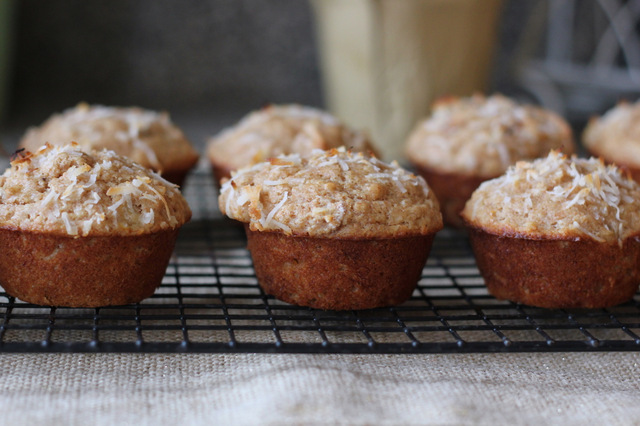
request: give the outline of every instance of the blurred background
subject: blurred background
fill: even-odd
[[[0,0],[0,143],[10,153],[27,126],[38,125],[52,114],[83,101],[111,105],[134,105],[167,111],[202,152],[206,139],[248,112],[269,103],[293,102],[328,108],[327,69],[322,63],[319,30],[323,28],[324,44],[327,24],[319,22],[319,15],[331,16],[321,9],[334,0],[293,1],[287,0],[91,0]],[[619,0],[496,0],[490,50],[485,53],[488,70],[483,90],[495,91],[550,107],[568,118],[578,133],[590,115],[603,112],[620,99],[636,100],[640,92],[639,2]],[[375,22],[381,22],[385,0],[359,0]],[[443,58],[447,57],[449,36],[440,35],[436,40],[423,40],[421,46],[439,46]],[[399,3],[428,2],[444,7],[446,0],[404,0]],[[358,31],[361,13],[346,23]],[[402,136],[383,142],[392,145],[403,144]],[[356,103],[364,101],[354,94],[349,98]],[[380,34],[392,26],[376,29]],[[453,3],[478,0],[449,0]],[[420,20],[413,25],[420,30]],[[353,37],[342,37],[345,43]]]

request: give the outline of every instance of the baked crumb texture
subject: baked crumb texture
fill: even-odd
[[[421,275],[434,238],[433,234],[396,238],[374,239],[322,238],[288,236],[280,232],[247,231],[248,245],[259,282],[264,291],[288,303],[320,309],[341,310],[366,309],[400,304],[411,296]]]
[[[640,186],[614,166],[604,164],[602,160],[570,158],[553,150],[547,157],[530,162],[519,162],[500,177],[483,183],[468,201],[462,214],[467,223],[491,233],[537,239],[542,238],[577,240],[593,240],[597,242],[614,242],[620,244],[626,239],[640,234]]]
[[[33,154],[27,151],[18,152],[10,166],[0,178],[0,228],[38,233],[76,237],[97,236],[125,236],[146,234],[178,228],[190,219],[191,213],[187,203],[176,186],[147,169],[110,151],[84,151],[76,144],[55,147],[47,144]]]
[[[162,281],[178,235],[179,229],[171,229],[148,234],[120,236],[91,236],[79,238],[68,236],[0,229],[0,244],[2,251],[0,258],[0,285],[11,296],[39,305],[77,307],[95,307],[136,303],[152,295]]]
[[[209,140],[207,154],[214,167],[214,172],[219,180],[225,176],[229,177],[231,171],[284,154],[292,154],[309,155],[315,149],[326,150],[343,146],[354,151],[376,152],[365,134],[348,128],[332,115],[314,108],[297,105],[270,105],[245,117],[236,125],[223,131]]]
[[[634,103],[622,102],[607,112],[601,117],[595,117],[590,120],[583,134],[583,142],[588,151],[594,155],[603,157],[605,161],[612,162],[629,169],[636,180],[640,180],[640,100]]]
[[[327,151],[316,150],[306,157],[297,154],[285,155],[239,170],[222,185],[219,203],[222,213],[232,218],[249,224],[250,229],[256,231],[276,231],[289,235],[328,238],[390,238],[432,234],[442,228],[442,219],[436,198],[423,179],[401,168],[396,163],[388,164],[361,153],[353,153],[342,148]]]
[[[589,239],[574,240],[532,239],[499,236],[480,229],[471,228],[469,234],[471,245],[475,254],[478,268],[482,275],[489,292],[495,297],[534,306],[554,309],[573,308],[602,308],[616,305],[630,300],[637,291],[640,283],[640,242],[635,238],[626,239],[621,245],[614,243],[602,243]]]
[[[559,149],[568,154],[575,152],[571,129],[561,117],[550,111],[535,106],[519,104],[508,98],[501,95],[484,96],[475,95],[467,98],[447,97],[434,102],[431,116],[417,125],[408,138],[406,150],[408,159],[417,166],[444,173],[456,173],[478,177],[491,178],[499,176],[511,165],[520,160],[530,160],[544,156],[552,149]]]
[[[61,146],[73,141],[77,142],[82,150],[112,150],[118,154],[124,156],[141,165],[163,174],[169,180],[179,183],[190,168],[196,164],[199,156],[181,130],[172,123],[168,114],[136,108],[120,108],[82,103],[75,107],[52,116],[40,126],[29,129],[21,141],[19,146],[29,151],[34,152],[46,143],[56,146]]]

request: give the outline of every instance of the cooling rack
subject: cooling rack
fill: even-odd
[[[464,233],[447,229],[438,234],[419,283],[410,300],[397,307],[360,311],[337,312],[316,310],[289,305],[263,293],[258,285],[242,229],[220,217],[216,203],[216,193],[209,174],[201,170],[191,176],[184,192],[194,212],[194,219],[183,228],[162,284],[153,296],[139,304],[95,309],[53,308],[30,305],[0,292],[0,351],[9,352],[250,352],[273,353],[450,353],[483,352],[620,351],[640,351],[640,294],[632,302],[612,308],[596,310],[547,310],[497,300],[486,292]]]

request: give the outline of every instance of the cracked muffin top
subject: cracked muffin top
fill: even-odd
[[[600,159],[586,159],[570,158],[554,150],[547,157],[530,162],[519,162],[500,177],[483,183],[474,193],[461,214],[467,223],[491,233],[535,239],[544,239],[593,240],[599,242],[616,242],[620,244],[626,239],[640,234],[640,185],[625,175],[615,166],[606,166]]]
[[[27,151],[17,151],[10,167],[0,177],[0,228],[32,232],[40,232],[77,237],[84,236],[137,235],[178,228],[190,219],[191,213],[188,204],[175,185],[168,182],[155,173],[111,151],[83,151],[77,144],[55,147],[47,144],[34,154]]]
[[[29,129],[20,142],[20,147],[34,152],[47,142],[55,146],[65,145],[72,141],[77,142],[82,149],[87,150],[93,149],[97,150],[108,149],[128,158],[141,165],[162,173],[191,168],[198,160],[198,154],[185,137],[182,131],[171,122],[168,114],[133,107],[129,108],[121,108],[81,103],[74,108],[70,108],[59,114],[53,115],[40,126]]]
[[[249,114],[234,126],[223,131],[208,142],[207,155],[213,164],[228,170],[234,170],[284,154],[293,154],[308,155],[315,149],[325,150],[342,146],[355,151],[375,151],[365,134],[348,128],[335,117],[326,112],[313,108],[292,104],[290,105],[271,105]]]
[[[305,157],[296,154],[284,155],[237,171],[232,178],[223,183],[219,203],[222,212],[231,218],[247,223],[252,230],[267,231],[279,231],[291,235],[333,238],[389,238],[430,234],[442,229],[442,219],[436,198],[423,179],[399,167],[397,163],[387,164],[373,157],[339,148],[328,151],[318,150]]]
[[[448,97],[440,99],[433,104],[431,116],[417,125],[408,138],[406,151],[408,159],[414,164],[444,173],[456,173],[490,178],[502,175],[510,165],[522,160],[530,160],[546,156],[551,149],[559,149],[568,154],[573,153],[575,149],[570,128],[564,119],[552,112],[536,106],[519,104],[508,98],[501,95],[484,96],[475,95],[467,98]]]

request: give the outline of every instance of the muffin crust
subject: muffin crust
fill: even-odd
[[[588,151],[595,155],[603,157],[607,161],[629,169],[636,180],[640,180],[640,101],[633,103],[622,102],[598,118],[591,118],[583,134],[583,142]]]
[[[292,104],[290,105],[271,105],[247,115],[236,125],[223,131],[209,141],[207,151],[208,156],[218,180],[230,176],[230,172],[283,154],[293,154],[308,155],[315,149],[326,150],[343,146],[354,151],[375,151],[365,134],[348,128],[336,118],[328,113],[314,108]]]
[[[265,231],[279,231],[291,235],[329,238],[388,238],[411,235],[422,235],[434,233],[443,227],[437,200],[422,178],[414,175],[394,164],[390,165],[361,153],[353,154],[341,148],[328,151],[316,150],[307,158],[294,154],[280,157],[240,170],[222,185],[219,203],[222,212],[231,218],[248,223],[252,230]]]
[[[577,240],[531,239],[498,236],[479,229],[470,229],[470,238],[478,267],[484,278],[490,293],[498,299],[504,299],[535,306],[549,308],[599,308],[617,305],[631,299],[638,289],[640,281],[640,244],[636,238],[627,239],[621,246],[615,243],[602,243],[588,239]]]
[[[65,145],[71,141],[77,142],[83,150],[111,150],[143,166],[161,173],[170,181],[180,184],[186,173],[197,161],[199,156],[181,130],[172,123],[168,114],[133,107],[129,108],[121,108],[81,103],[74,108],[68,109],[51,117],[40,126],[29,129],[21,141],[19,146],[29,151],[34,152],[47,142],[55,146]]]
[[[499,298],[535,306],[550,308],[600,308],[615,305],[631,299],[637,290],[640,280],[640,186],[613,166],[605,166],[601,160],[568,158],[553,150],[547,157],[530,163],[520,162],[513,166],[502,177],[483,183],[468,201],[462,214],[469,228],[469,236],[479,269],[490,293]]]
[[[47,145],[34,154],[24,151],[17,152],[9,168],[0,178],[0,285],[11,295],[31,303],[54,306],[93,307],[134,303],[150,296],[161,283],[180,228],[191,217],[191,211],[176,186],[166,181],[151,171],[109,151],[81,151],[76,143],[60,147]]]
[[[279,232],[247,231],[248,245],[260,285],[265,292],[289,303],[323,309],[337,310],[366,309],[400,304],[410,297],[420,277],[433,240],[434,235],[379,239],[340,239],[286,236]]]
[[[475,95],[468,98],[447,97],[434,102],[432,114],[429,118],[418,124],[408,139],[406,151],[410,161],[417,165],[441,172],[492,178],[500,175],[511,165],[520,160],[530,160],[544,156],[552,149],[560,149],[564,152],[570,154],[574,151],[571,129],[565,121],[554,113],[535,106],[519,104],[508,98],[500,95],[489,96]]]
[[[219,204],[224,214],[244,223],[257,279],[264,291],[286,302],[321,309],[366,309],[399,304],[408,299],[415,288],[430,250],[435,233],[442,228],[442,219],[437,201],[424,180],[393,164],[387,164],[361,153],[353,154],[342,147],[328,151],[317,150],[305,157],[295,154],[278,157],[238,171],[222,186]]]
[[[553,150],[546,158],[528,162],[519,162],[500,178],[484,182],[475,192],[467,203],[462,215],[468,223],[492,233],[530,238],[570,239],[574,240],[589,239],[599,242],[619,243],[640,233],[640,187],[627,176],[623,175],[617,167],[604,165],[603,160],[570,158]]]
[[[34,304],[53,306],[94,307],[135,303],[152,295],[161,283],[177,237],[178,229],[170,229],[149,234],[120,236],[73,237],[11,230],[0,228],[0,244],[3,254],[0,258],[0,283],[8,294]]]
[[[10,166],[0,178],[0,228],[77,237],[108,235],[139,235],[177,228],[190,219],[191,212],[186,202],[175,185],[168,182],[156,174],[111,151],[84,152],[76,143],[60,147],[45,146],[34,154],[24,151],[17,153]]]

